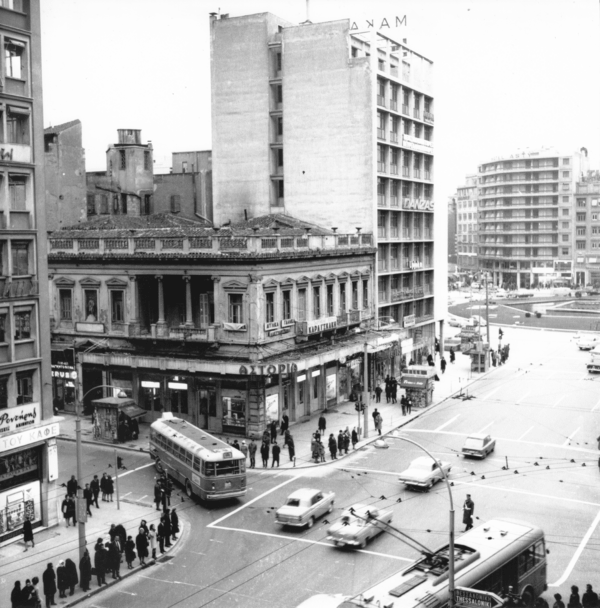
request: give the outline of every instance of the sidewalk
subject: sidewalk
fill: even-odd
[[[10,597],[15,581],[19,580],[23,588],[26,580],[37,576],[40,580],[38,588],[42,605],[44,605],[42,575],[48,563],[52,562],[56,573],[59,561],[69,558],[75,562],[79,576],[79,558],[78,525],[66,527],[62,517],[58,526],[34,530],[35,547],[26,551],[22,538],[0,547],[0,606],[10,606]],[[153,522],[157,528],[160,512],[156,511],[153,504],[136,503],[132,504],[122,501],[118,511],[116,500],[110,503],[99,501],[100,508],[91,507],[93,515],[86,522],[86,543],[93,566],[94,560],[94,546],[98,538],[110,539],[108,532],[112,523],[121,523],[134,540],[141,520],[146,519],[148,526]],[[59,607],[71,606],[94,594],[117,583],[109,573],[106,577],[107,585],[98,588],[96,576],[92,576],[90,590],[84,593],[78,583],[74,595],[61,598],[56,592],[55,601]],[[163,556],[158,558],[158,563],[181,542],[187,533],[187,522],[184,508],[179,511],[179,505],[173,502],[171,506],[177,508],[180,521],[180,534]],[[120,576],[125,578],[140,571],[139,559],[135,558],[134,569],[128,570],[125,560],[121,565]],[[151,568],[155,560],[147,559],[147,567]],[[160,557],[160,551],[157,544],[157,553]]]
[[[397,404],[386,403],[384,392],[381,397],[381,403],[376,403],[371,393],[368,405],[368,435],[359,438],[357,449],[376,440],[378,437],[371,414],[377,408],[383,419],[382,435],[387,433],[418,417],[452,395],[466,389],[474,381],[484,374],[473,374],[470,369],[471,359],[458,351],[454,365],[449,363],[449,352],[444,353],[447,363],[445,375],[441,373],[439,364],[440,358],[436,357],[436,368],[440,381],[435,383],[432,406],[424,409],[413,408],[412,415],[402,416],[400,398],[405,391],[398,389]],[[308,421],[292,423],[289,429],[293,437],[295,446],[295,463],[289,461],[287,448],[283,448],[283,437],[278,434],[278,443],[281,447],[280,468],[321,466],[312,460],[311,445],[312,435],[317,429],[320,412],[316,412]],[[359,425],[359,421],[354,402],[345,401],[330,408],[324,413],[327,423],[325,443],[327,461],[329,462],[329,451],[327,447],[327,439],[330,433],[336,435],[347,427],[351,430]],[[120,450],[148,451],[149,437],[149,424],[141,423],[138,439],[119,444],[104,443]],[[75,416],[61,413],[65,420],[60,425],[61,431],[58,440],[75,441]],[[94,439],[90,417],[82,418],[82,443],[104,444]],[[224,440],[233,440],[233,436],[216,433],[212,434]],[[257,468],[262,468],[259,449],[256,456]],[[361,414],[359,426],[363,427],[363,415]],[[260,449],[260,438],[256,438],[256,442]]]

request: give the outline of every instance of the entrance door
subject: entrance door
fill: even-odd
[[[199,427],[208,430],[213,430],[218,428],[216,419],[217,417],[217,406],[216,393],[215,389],[201,388],[198,390],[200,415],[198,422]]]

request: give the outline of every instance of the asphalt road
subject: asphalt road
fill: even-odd
[[[588,355],[578,351],[569,334],[507,328],[504,339],[512,344],[508,364],[470,386],[467,399],[446,401],[388,439],[389,449],[366,448],[343,462],[301,472],[260,470],[249,472],[249,493],[243,500],[207,507],[187,502],[177,509],[187,524],[184,539],[171,560],[151,568],[90,599],[81,605],[108,608],[189,607],[293,607],[312,594],[326,592],[355,593],[419,557],[415,550],[390,535],[379,536],[363,551],[339,550],[326,541],[327,523],[338,517],[342,509],[357,502],[392,506],[396,526],[431,548],[447,541],[449,502],[446,488],[439,485],[429,492],[410,491],[397,481],[397,474],[422,452],[401,439],[402,434],[419,442],[438,457],[451,463],[457,530],[462,530],[462,504],[468,491],[475,502],[475,515],[479,522],[495,517],[512,517],[540,525],[545,531],[548,550],[548,601],[557,590],[565,596],[571,583],[583,588],[588,581],[599,588],[600,504],[596,417],[600,411],[600,376],[588,376],[584,366]],[[283,529],[274,523],[274,511],[292,490],[303,487],[315,487],[336,492],[335,511],[309,530]],[[487,431],[497,439],[496,451],[484,461],[465,460],[457,455],[467,433]],[[126,500],[149,500],[154,473],[151,467],[127,475],[122,484]],[[98,465],[103,454],[86,454],[86,466]]]

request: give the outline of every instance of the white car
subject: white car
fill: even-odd
[[[583,335],[577,340],[576,344],[580,350],[593,350],[596,346],[600,344],[600,336],[594,335]]]
[[[437,482],[444,479],[444,472],[447,476],[451,471],[451,467],[450,463],[441,461],[435,461],[428,456],[419,457],[412,461],[408,469],[400,473],[399,481],[410,487],[416,487],[426,489],[430,489]]]
[[[337,546],[347,546],[365,548],[369,540],[386,530],[392,519],[392,508],[378,508],[372,505],[357,504],[343,511],[341,518],[328,529],[327,539],[331,541]]]
[[[276,511],[275,519],[276,523],[286,526],[302,527],[306,526],[310,528],[314,525],[315,519],[327,513],[332,513],[334,505],[335,493],[331,492],[323,492],[319,490],[305,488],[296,491],[289,495],[285,504]]]
[[[477,457],[482,459],[495,450],[495,445],[496,441],[489,435],[477,433],[476,434],[472,434],[467,437],[461,451],[464,457]]]

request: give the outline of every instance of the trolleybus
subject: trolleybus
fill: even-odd
[[[190,497],[197,495],[203,500],[215,500],[246,495],[246,462],[244,454],[223,441],[182,419],[174,417],[169,413],[165,413],[162,418],[152,423],[150,435],[150,453],[155,462],[155,467],[159,473],[167,473],[185,487],[186,494]]]
[[[508,519],[494,519],[465,533],[456,540],[454,553],[455,585],[494,593],[505,598],[511,586],[511,597],[518,594],[524,606],[533,606],[535,600],[546,588],[546,551],[543,531],[538,527],[526,523]],[[314,596],[302,603],[298,608],[349,608],[381,606],[393,606],[397,608],[445,608],[449,601],[449,547],[447,543],[436,551],[417,560],[406,568],[356,595],[345,593]]]

